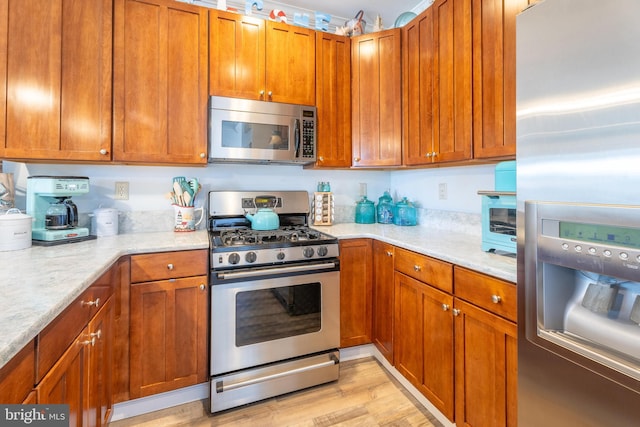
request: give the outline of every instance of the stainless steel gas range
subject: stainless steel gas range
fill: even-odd
[[[209,228],[211,255],[211,338],[210,343],[211,413],[338,379],[339,374],[340,298],[338,239],[308,227],[310,199],[307,191],[255,192],[211,191],[209,195]],[[246,217],[256,214],[264,200],[272,200],[279,220],[276,229],[268,222],[261,223],[258,228],[274,228],[253,230],[257,225]]]

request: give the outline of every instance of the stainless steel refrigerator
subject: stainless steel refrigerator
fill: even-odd
[[[640,425],[640,0],[545,0],[523,11],[517,18],[517,202],[518,246],[518,427],[610,426],[623,427]]]

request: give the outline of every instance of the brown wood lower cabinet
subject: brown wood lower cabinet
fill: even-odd
[[[506,427],[515,427],[517,423],[517,339],[516,312],[516,287],[511,283],[456,266],[454,274],[455,278],[455,334],[456,426],[479,427],[485,426]]]
[[[38,404],[69,404],[69,426],[99,426],[107,424],[111,409],[112,399],[112,391],[111,384],[113,368],[112,357],[113,342],[112,337],[112,322],[113,318],[112,299],[109,299],[61,356],[36,387]]]
[[[409,276],[401,269],[407,264],[399,261],[401,256],[411,256],[414,262],[412,272],[435,271],[434,278],[448,277],[450,283],[452,276],[452,265],[400,249],[396,249],[395,295],[394,358],[396,368],[404,376],[441,412],[453,422],[454,416],[454,383],[453,379],[454,365],[453,344],[454,336],[451,309],[453,305],[453,296],[434,287],[430,283],[421,281]],[[428,276],[423,276],[423,280],[429,280]]]
[[[5,365],[0,370],[0,403],[7,404],[16,404],[24,402],[29,399],[29,395],[34,386],[35,372],[35,344],[33,340],[28,344]]]
[[[349,239],[340,241],[340,338],[340,347],[346,347],[371,343],[372,307],[372,274],[373,270],[372,261],[372,239]]]
[[[130,398],[137,398],[205,382],[207,377],[207,343],[208,307],[207,250],[137,255],[131,257],[131,281],[142,278],[164,279],[131,284],[130,292]]]
[[[393,349],[394,299],[394,246],[389,244],[374,240],[373,243],[373,276],[372,339],[377,348],[388,361],[393,364],[394,360]]]

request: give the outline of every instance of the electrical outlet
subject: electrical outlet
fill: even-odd
[[[129,198],[129,182],[116,182],[115,185],[115,194],[114,199],[119,200],[128,200]]]
[[[445,183],[440,183],[439,186],[439,199],[442,200],[446,200],[448,196],[447,191],[447,184]]]

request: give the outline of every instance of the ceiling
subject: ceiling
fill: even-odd
[[[288,15],[288,23],[292,23],[292,15],[297,12],[310,14],[311,27],[313,24],[315,11],[327,13],[332,16],[328,31],[332,31],[338,26],[344,25],[344,21],[354,17],[361,8],[364,13],[364,19],[367,23],[366,29],[367,33],[372,30],[376,16],[381,15],[383,28],[392,28],[398,16],[404,12],[411,11],[415,13],[419,13],[431,4],[434,0],[254,0],[255,4],[262,3],[263,7],[260,12],[254,7],[252,12],[259,16],[267,16],[272,9],[280,9]],[[226,5],[243,11],[248,0],[226,0]],[[209,7],[217,7],[221,0],[180,0],[196,4],[200,3]]]

